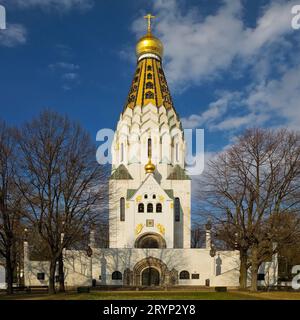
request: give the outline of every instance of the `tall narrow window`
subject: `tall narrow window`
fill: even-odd
[[[174,203],[174,209],[175,217],[175,221],[178,222],[180,221],[180,200],[179,198],[175,198]]]
[[[124,145],[125,144],[121,143],[121,162],[125,161],[124,160]]]
[[[152,141],[150,137],[148,140],[148,149],[147,147],[148,151],[148,152],[147,156],[148,154],[148,158],[152,158]]]
[[[120,221],[125,221],[125,199],[123,196],[120,200]]]
[[[148,204],[147,205],[147,212],[149,213],[153,213],[153,205],[154,204],[150,203]]]

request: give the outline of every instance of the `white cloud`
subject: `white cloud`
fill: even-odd
[[[224,116],[228,110],[229,104],[236,100],[240,95],[234,92],[232,93],[226,92],[221,94],[223,95],[214,102],[210,103],[206,111],[201,114],[202,115],[193,114],[186,118],[182,118],[181,120],[184,128],[194,128],[212,124],[216,121]]]
[[[62,87],[63,90],[68,91],[73,89],[73,88],[78,86],[81,82],[80,75],[78,71],[80,68],[80,66],[76,64],[62,61],[60,62],[53,63],[48,66],[48,68],[54,73],[59,75]]]
[[[62,62],[55,62],[57,63],[50,64],[49,67],[52,70],[63,69],[72,71],[74,70],[78,70],[80,68],[79,65],[73,64],[74,63]]]
[[[171,0],[159,0],[154,2],[154,11],[158,12],[155,24],[156,32],[164,43],[165,49],[166,72],[170,84],[177,89],[183,89],[193,83],[198,83],[204,80],[220,76],[220,72],[229,68],[236,59],[242,59],[242,65],[256,64],[256,55],[271,47],[277,48],[281,43],[283,36],[293,31],[291,27],[291,6],[298,1],[273,1],[264,10],[253,28],[246,27],[242,19],[243,7],[240,0],[224,0],[223,4],[216,13],[203,17],[200,11],[194,8],[187,11],[180,8],[179,1]],[[142,18],[133,23],[133,30],[140,35],[145,29],[145,23]]]
[[[285,69],[277,79],[265,79],[247,88],[242,93],[232,92],[225,92],[214,102],[210,103],[206,111],[201,114],[193,114],[186,118],[182,119],[183,126],[191,128],[201,127],[205,125],[205,127],[212,131],[224,130],[225,131],[236,131],[246,127],[261,126],[287,126],[292,129],[299,129],[300,125],[300,63],[296,64]]]
[[[11,5],[18,6],[16,7],[22,8],[39,7],[45,9],[52,9],[66,11],[73,9],[87,10],[92,8],[94,4],[94,0],[11,0],[7,0],[3,2],[6,2]]]
[[[70,81],[74,81],[78,79],[79,77],[80,76],[76,73],[67,73],[63,74],[62,78],[65,80]]]
[[[245,101],[246,104],[252,112],[258,112],[262,114],[267,114],[272,117],[277,116],[284,120],[287,125],[299,130],[300,124],[300,64],[299,64],[286,70],[280,78],[275,80],[266,81],[263,83],[257,84],[249,93]]]
[[[27,31],[25,27],[23,25],[19,24],[8,24],[7,29],[3,30],[0,30],[0,46],[11,47],[16,47],[14,46],[25,44],[27,40]]]

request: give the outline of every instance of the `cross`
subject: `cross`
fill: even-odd
[[[148,15],[144,16],[145,17],[143,18],[148,20],[148,33],[151,33],[151,19],[153,19],[156,17],[151,15],[152,14],[146,14]]]

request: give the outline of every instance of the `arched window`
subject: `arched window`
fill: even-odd
[[[123,196],[120,200],[120,221],[125,221],[125,199]]]
[[[152,74],[150,73],[147,74],[147,79],[150,80],[152,79]]]
[[[145,193],[144,198],[147,199],[148,197],[147,193],[146,195]]]
[[[149,64],[147,67],[147,71],[151,71],[152,69],[152,68]]]
[[[153,92],[149,91],[147,91],[145,95],[145,98],[148,99],[153,99],[154,97],[154,96]]]
[[[179,198],[175,198],[174,203],[174,207],[175,221],[178,222],[180,221],[180,200]]]
[[[122,273],[119,271],[114,271],[112,274],[112,280],[122,280]]]
[[[184,270],[182,271],[181,271],[179,275],[179,279],[184,280],[190,279],[190,275],[188,271]]]
[[[157,213],[161,213],[162,211],[162,204],[161,203],[157,203],[156,206],[156,211]]]
[[[148,140],[148,149],[147,147],[148,153],[147,151],[148,155],[148,158],[152,158],[152,141],[150,137]]]
[[[147,206],[147,211],[148,213],[152,213],[153,211],[153,204],[152,203],[148,203]]]
[[[154,199],[156,199],[156,195],[154,193],[152,197]]]
[[[150,82],[150,81],[146,83],[146,89],[153,89],[154,86],[152,82]]]
[[[141,202],[138,206],[138,213],[144,213],[144,204],[142,203]]]

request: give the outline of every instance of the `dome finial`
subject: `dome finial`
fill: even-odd
[[[145,15],[147,16],[143,16],[145,17],[143,18],[148,20],[148,26],[147,31],[148,29],[148,34],[152,33],[151,32],[151,19],[153,19],[156,17],[150,14]]]
[[[159,58],[157,59],[161,59],[163,54],[163,45],[159,39],[155,37],[152,33],[151,26],[151,19],[155,18],[156,17],[150,14],[148,14],[143,18],[147,19],[148,23],[148,31],[146,35],[139,39],[139,40],[136,47],[136,52],[138,59],[146,54],[153,54]]]
[[[155,170],[156,167],[155,166],[152,162],[151,159],[151,157],[149,157],[148,162],[145,166],[146,175],[147,173],[151,173],[152,174]]]

